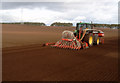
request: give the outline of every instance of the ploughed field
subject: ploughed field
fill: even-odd
[[[72,31],[76,29],[73,27],[49,27],[41,26],[23,25],[7,24],[3,24],[2,27],[2,65],[3,63],[2,68],[3,69],[2,76],[3,81],[117,81],[118,79],[118,30],[114,29],[110,29],[96,28],[103,30],[105,34],[105,43],[97,46],[97,45],[91,47],[87,49],[83,50],[82,49],[77,51],[68,49],[52,48],[48,46],[43,47],[42,45],[45,43],[50,42],[55,42],[61,38],[61,35],[62,31],[66,30],[70,30]]]

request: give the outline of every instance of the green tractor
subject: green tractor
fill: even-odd
[[[87,23],[77,23],[75,33],[74,31],[75,38],[76,36],[78,40],[79,39],[83,42],[89,43],[88,44],[89,46],[93,46],[91,45],[95,44],[99,45],[100,43],[100,38],[101,36],[100,35],[101,33],[104,34],[102,31],[94,29],[93,26],[93,24]],[[104,36],[104,35],[103,34],[103,36]]]
[[[104,34],[104,32],[100,30],[94,29],[93,24],[87,23],[80,23],[82,22],[76,24],[76,30],[74,32],[66,30],[62,32],[62,36],[61,40],[60,40],[53,45],[51,46],[55,47],[66,48],[75,49],[77,50],[83,48],[83,49],[86,48],[90,47],[94,45],[99,45],[100,43],[104,43],[104,38],[103,40]],[[47,44],[48,46],[48,43]]]

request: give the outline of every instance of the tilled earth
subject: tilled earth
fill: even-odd
[[[39,45],[39,43],[29,44],[18,46],[17,45],[11,46],[11,45],[7,47],[7,46],[3,48],[2,55],[2,65],[3,63],[2,70],[3,68],[2,77],[3,81],[117,81],[118,79],[118,38],[116,32],[117,34],[117,30],[112,31],[110,30],[106,30],[107,29],[104,30],[106,35],[105,39],[105,43],[97,46],[96,45],[84,50],[80,49],[82,50],[75,51],[77,50],[64,49],[56,48],[52,48],[48,46],[43,47],[41,42]],[[4,40],[7,39],[4,35],[4,33],[6,29],[3,29],[3,42],[9,40]],[[14,27],[17,25],[3,25],[3,28],[6,27]],[[9,34],[10,37],[10,33],[6,33]]]

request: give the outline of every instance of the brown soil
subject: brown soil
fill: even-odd
[[[64,27],[41,27],[37,26],[19,25],[9,25],[5,24],[4,26],[3,24],[3,49],[2,54],[3,52],[2,59],[3,68],[2,77],[3,81],[117,81],[118,79],[118,35],[117,30],[107,29],[102,29],[105,33],[105,43],[101,45],[97,46],[93,46],[87,49],[83,50],[78,50],[80,51],[66,49],[52,48],[48,46],[42,48],[42,44],[46,42],[54,42],[60,39],[61,37],[61,32],[65,30],[66,29],[70,30],[74,30],[74,28]]]

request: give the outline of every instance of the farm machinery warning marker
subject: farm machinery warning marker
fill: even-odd
[[[44,45],[51,45],[53,47],[66,48],[73,49],[77,50],[83,48],[83,49],[86,48],[93,46],[93,44],[96,45],[100,45],[98,44],[104,43],[104,38],[103,40],[104,34],[104,32],[100,30],[94,29],[93,30],[93,25],[88,23],[83,23],[79,22],[81,23],[77,23],[76,30],[74,32],[66,30],[62,32],[62,38],[58,41],[55,43],[47,43]]]

